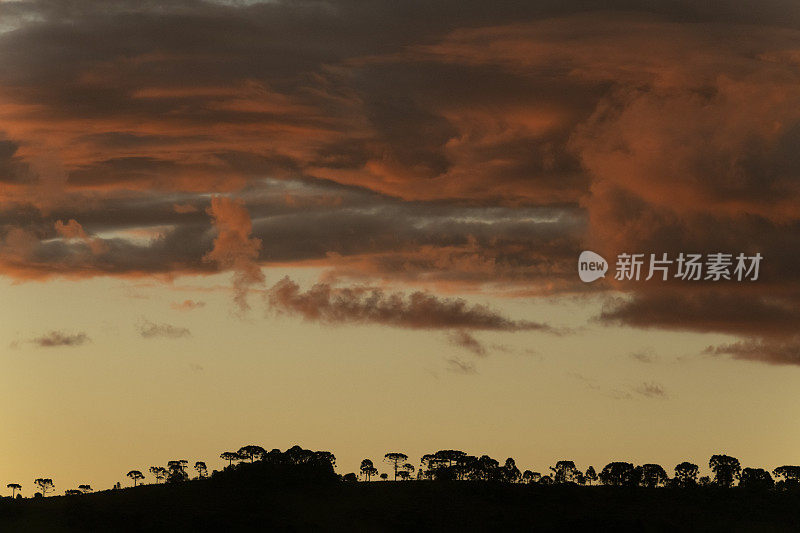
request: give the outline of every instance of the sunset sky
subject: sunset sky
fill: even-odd
[[[542,472],[562,458],[599,469],[611,460],[660,463],[669,471],[687,459],[706,467],[711,453],[728,453],[750,468],[800,464],[800,333],[800,5],[789,0],[696,2],[614,1],[476,2],[472,1],[0,0],[0,379],[1,391],[0,487],[18,481],[29,496],[36,477],[53,477],[58,494],[81,483],[107,489],[130,471],[182,458],[222,467],[218,454],[248,444],[284,449],[295,444],[336,454],[338,473],[356,471],[362,458],[403,450],[416,464],[423,453],[450,448],[516,460],[520,467]],[[576,264],[582,250],[594,250],[613,263],[619,253],[762,254],[757,281],[640,280],[580,282]]]

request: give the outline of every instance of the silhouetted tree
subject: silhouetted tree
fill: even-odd
[[[553,478],[549,475],[544,475],[539,479],[538,484],[545,485],[552,485],[553,483]]]
[[[270,464],[283,464],[287,458],[280,449],[275,448],[266,453],[262,456],[261,461]]]
[[[541,476],[540,472],[535,472],[530,470],[526,470],[523,474],[522,479],[524,483],[536,483],[540,480]]]
[[[629,477],[627,479],[624,485],[629,486],[638,486],[642,485],[643,475],[643,466],[635,466]]]
[[[442,480],[447,478],[449,473],[455,474],[455,471],[447,473],[448,465],[447,461],[440,457],[435,453],[433,454],[426,454],[421,457],[420,463],[422,467],[420,470],[424,470],[426,478]]]
[[[357,477],[355,473],[348,473],[343,476],[342,481],[350,483],[354,483],[358,481]]]
[[[399,466],[403,462],[407,461],[408,457],[406,454],[399,452],[392,452],[385,454],[385,460],[393,465],[394,471],[394,480],[398,479],[397,478]]]
[[[388,475],[385,473],[381,473],[379,477],[380,477],[380,479],[384,481],[388,480]]]
[[[327,463],[332,467],[336,467],[336,460],[335,455],[330,452],[326,451],[316,451],[312,452],[312,456],[309,461],[319,464],[322,463]]]
[[[150,473],[155,477],[157,485],[161,480],[164,480],[167,476],[167,469],[161,466],[151,466],[149,469]]]
[[[771,475],[766,470],[759,468],[744,468],[741,473],[740,487],[751,490],[767,490],[772,489],[774,485],[774,481]]]
[[[644,464],[641,468],[641,478],[640,483],[643,487],[652,488],[666,485],[669,479],[669,478],[665,470],[659,464]]]
[[[577,474],[579,472],[576,467],[574,462],[570,460],[561,460],[556,463],[555,467],[550,467],[550,469],[553,473],[553,482],[560,484],[574,482]]]
[[[231,466],[233,461],[237,461],[242,460],[242,458],[237,452],[233,452],[227,451],[229,452],[224,452],[219,455],[221,459],[229,461],[229,466]]]
[[[266,452],[266,451],[263,447],[255,445],[249,445],[241,447],[238,451],[238,455],[244,458],[249,458],[251,463],[257,458],[261,458]],[[286,452],[289,453],[289,451]]]
[[[788,465],[784,465],[774,469],[772,474],[776,477],[782,478],[781,487],[787,489],[795,489],[800,487],[800,466]]]
[[[93,490],[91,486],[87,484],[83,484],[78,486],[78,489],[82,491],[84,493],[88,493],[93,491],[91,490]]]
[[[441,450],[437,451],[435,455],[443,461],[447,461],[447,466],[452,466],[458,462],[458,460],[462,458],[467,455],[465,452],[458,450]]]
[[[476,469],[479,473],[478,478],[489,481],[497,481],[503,479],[503,475],[500,471],[500,466],[498,461],[486,455],[482,455],[478,460],[476,465]]]
[[[397,476],[399,476],[402,481],[406,481],[410,479],[411,476],[408,470],[399,470],[398,469]]]
[[[65,495],[68,496],[80,495],[84,493],[80,490],[76,489],[69,489],[65,491]]]
[[[21,491],[21,485],[16,483],[11,483],[7,485],[7,488],[10,488],[12,491],[12,499],[15,495],[16,491]]]
[[[54,490],[55,486],[53,480],[49,478],[37,478],[34,482],[40,489],[43,497],[46,497],[47,492]]]
[[[371,477],[378,474],[378,472],[373,463],[370,459],[364,459],[361,463],[360,468],[360,472],[365,476],[367,481],[370,481]]]
[[[198,477],[201,479],[207,478],[208,473],[207,467],[204,461],[197,461],[194,466],[194,467],[198,473]]]
[[[144,479],[144,476],[141,471],[135,470],[131,470],[125,475],[128,477],[133,480],[134,486],[134,488],[137,484],[138,479]]]
[[[469,479],[475,479],[475,469],[479,459],[472,455],[463,454],[465,455],[459,457],[454,466],[454,471],[456,478],[460,480]]]
[[[675,474],[674,480],[676,485],[683,488],[696,486],[697,482],[697,478],[699,471],[698,465],[685,461],[675,466],[674,470]]]
[[[599,475],[600,480],[604,485],[620,486],[632,484],[632,480],[634,473],[634,467],[631,463],[625,462],[612,462],[605,466]]]
[[[589,466],[586,471],[585,473],[585,477],[586,483],[587,481],[589,485],[592,485],[592,483],[597,481],[598,477],[595,470],[593,466]]]
[[[458,450],[439,450],[433,454],[429,454],[422,457],[422,463],[426,465],[427,469],[427,477],[439,480],[446,480],[463,479],[467,474],[469,469],[466,467],[470,460],[465,452]]]
[[[701,476],[698,480],[698,484],[702,487],[706,487],[710,485],[711,481],[709,476]]]
[[[709,467],[714,474],[714,483],[721,487],[730,488],[733,484],[735,479],[740,478],[741,468],[738,459],[730,456],[720,454],[712,456],[709,462]]]
[[[167,467],[168,473],[167,482],[174,483],[182,482],[188,480],[188,475],[185,470],[188,465],[188,460],[172,460],[168,462]]]
[[[515,462],[514,458],[507,458],[503,468],[502,474],[503,480],[512,483],[518,482],[521,478],[521,473]]]

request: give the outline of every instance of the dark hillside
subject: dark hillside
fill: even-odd
[[[0,531],[119,531],[188,530],[356,531],[508,531],[512,530],[573,531],[615,530],[620,531],[797,531],[800,527],[800,494],[788,492],[781,493],[699,488],[692,490],[598,487],[509,485],[480,482],[438,482],[304,483],[275,481],[269,483],[237,482],[220,478],[169,485],[152,485],[80,496],[13,501],[6,499],[0,505]]]

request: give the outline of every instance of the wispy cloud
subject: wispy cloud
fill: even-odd
[[[657,361],[658,357],[653,349],[649,348],[645,349],[639,350],[629,353],[629,358],[635,361],[642,363],[653,363]]]
[[[603,395],[615,399],[624,400],[628,400],[636,398],[657,399],[666,399],[668,395],[664,387],[660,383],[653,381],[649,381],[634,385],[616,386],[609,386],[601,383],[597,378],[586,376],[577,372],[568,372],[567,375],[579,381],[588,389],[597,391]]]
[[[667,394],[663,386],[656,382],[645,382],[633,388],[635,393],[647,398],[666,398]]]
[[[447,370],[453,373],[467,375],[476,374],[477,370],[475,364],[471,362],[463,360],[459,358],[447,358],[446,361],[448,365]]]
[[[184,327],[180,327],[165,323],[155,323],[145,319],[141,319],[136,325],[136,328],[140,336],[144,338],[178,338],[187,337],[191,335],[190,329]]]
[[[448,337],[451,343],[467,350],[479,356],[487,356],[487,349],[485,345],[468,332],[463,330],[457,330],[449,334]]]
[[[462,298],[441,298],[427,292],[399,293],[386,293],[382,290],[364,287],[346,288],[336,288],[322,282],[303,292],[296,282],[286,277],[268,290],[268,302],[275,311],[301,316],[306,319],[330,324],[343,323],[371,323],[413,329],[442,329],[457,328],[477,330],[559,332],[547,324],[523,320],[513,320],[484,305],[470,304]]]
[[[181,302],[172,302],[169,307],[174,310],[183,311],[188,311],[198,309],[203,307],[207,304],[203,301],[197,301],[188,299]]]
[[[707,347],[703,353],[715,355],[727,355],[735,359],[754,361],[777,365],[800,365],[800,335],[788,338],[776,339],[768,339],[752,338],[727,344]]]

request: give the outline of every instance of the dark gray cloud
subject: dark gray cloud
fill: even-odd
[[[796,305],[798,295],[789,293],[774,296],[744,289],[739,292],[726,288],[708,289],[698,287],[679,290],[665,290],[645,292],[632,297],[609,299],[598,318],[604,324],[623,324],[646,328],[656,328],[705,332],[712,331],[748,335],[768,334],[781,336],[794,332],[800,318]]]
[[[89,336],[84,332],[74,333],[68,333],[53,330],[39,337],[33,339],[30,341],[40,347],[78,346],[88,343],[90,340]]]

